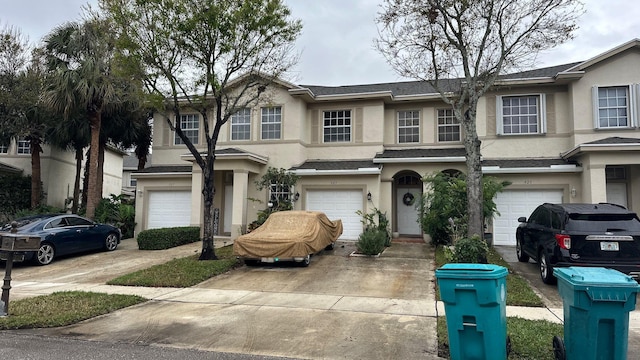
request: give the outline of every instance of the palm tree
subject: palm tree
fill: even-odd
[[[114,75],[114,51],[106,23],[97,19],[90,19],[82,23],[71,22],[54,29],[45,39],[45,53],[50,74],[43,98],[52,109],[63,114],[67,119],[74,109],[83,108],[90,126],[91,138],[90,144],[89,169],[86,211],[86,217],[94,218],[95,208],[101,195],[98,191],[98,175],[100,140],[100,134],[102,127],[102,114],[105,108],[118,105],[123,97],[121,92],[123,80]]]

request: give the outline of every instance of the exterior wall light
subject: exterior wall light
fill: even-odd
[[[367,200],[370,201],[372,200],[372,196],[371,192],[368,192],[367,195]]]
[[[295,202],[299,200],[300,195],[299,192],[296,192],[293,197],[293,201]]]

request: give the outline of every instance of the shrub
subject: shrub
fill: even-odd
[[[371,213],[365,213],[360,210],[355,212],[362,217],[361,222],[364,226],[365,231],[370,230],[377,230],[383,233],[385,236],[384,246],[391,246],[390,223],[386,215],[386,212],[382,213],[379,209],[373,208]],[[376,221],[376,217],[377,219],[377,224]]]
[[[359,253],[367,255],[376,255],[380,253],[384,250],[387,239],[388,234],[384,231],[376,228],[371,228],[365,230],[359,237],[356,243],[356,247]]]
[[[425,176],[422,180],[429,185],[431,190],[420,198],[416,207],[420,215],[418,220],[423,231],[430,234],[434,244],[452,244],[452,235],[466,234],[467,214],[467,191],[466,176],[461,173],[454,175],[438,172]],[[497,212],[496,205],[494,201],[495,195],[509,185],[509,181],[502,181],[490,176],[484,176],[483,181],[483,216],[486,221],[490,221]]]
[[[109,224],[118,227],[121,231],[124,238],[131,238],[135,234],[133,233],[135,226],[135,207],[128,201],[124,195],[117,195],[111,194],[110,198],[102,198],[96,207],[95,214],[95,219],[97,222]]]
[[[190,243],[196,242],[200,240],[200,227],[175,227],[171,228],[151,229],[142,231],[137,237],[138,248],[141,250],[157,250],[166,249]]]
[[[0,175],[0,223],[4,224],[5,223],[16,218],[16,213],[23,209],[29,209],[31,205],[31,176],[11,175]]]
[[[478,236],[474,236],[470,238],[463,238],[457,241],[454,247],[445,247],[445,255],[448,261],[454,263],[487,263],[488,246],[486,242]]]

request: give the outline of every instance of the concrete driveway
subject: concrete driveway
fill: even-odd
[[[515,273],[523,277],[530,285],[533,291],[539,295],[547,307],[552,308],[562,308],[563,304],[562,299],[559,294],[556,285],[548,285],[543,283],[540,274],[538,264],[532,260],[526,263],[520,262],[517,259],[516,250],[515,246],[503,246],[493,245],[496,250],[509,265],[513,271]]]
[[[14,269],[12,299],[67,289],[124,293],[139,293],[152,301],[64,328],[31,330],[27,332],[51,336],[70,336],[88,340],[189,348],[236,353],[309,359],[437,359],[436,321],[432,248],[425,243],[395,243],[378,258],[348,256],[355,248],[353,243],[339,242],[335,250],[323,252],[312,258],[310,266],[305,268],[284,264],[240,268],[187,289],[112,287],[103,285],[110,278],[157,263],[198,252],[200,244],[192,244],[162,251],[140,251],[133,240],[126,240],[117,251],[59,260],[46,267],[20,266]]]

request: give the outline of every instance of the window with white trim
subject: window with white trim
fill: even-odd
[[[17,141],[17,154],[23,155],[27,155],[31,154],[30,143],[30,141],[25,139],[24,137],[19,137]]]
[[[418,143],[420,140],[420,115],[419,111],[411,110],[413,111],[398,111],[397,115],[398,117],[398,143]]]
[[[279,140],[281,137],[282,109],[283,108],[279,107],[267,107],[261,108],[261,136],[262,140]]]
[[[454,114],[453,109],[438,109],[437,113],[438,133],[438,142],[459,142],[461,139],[461,129],[460,124]]]
[[[180,127],[183,133],[194,145],[198,145],[199,133],[199,114],[182,114],[180,117]],[[174,144],[177,145],[184,144],[184,143],[177,133],[175,133],[174,140]]]
[[[231,140],[250,140],[251,136],[250,132],[251,128],[251,112],[249,108],[244,108],[231,115]]]
[[[635,118],[635,104],[634,100],[636,96],[635,86],[610,86],[606,87],[593,87],[594,115],[594,128],[599,129],[626,128],[634,127],[637,122]]]
[[[542,134],[546,133],[546,103],[544,94],[534,94],[530,95],[520,95],[498,96],[496,100],[497,120],[497,133],[503,135],[519,135]]]
[[[9,149],[9,145],[8,144],[6,145],[0,144],[0,154],[7,154]]]
[[[333,111],[323,111],[323,140],[325,143],[340,142],[351,142],[351,110],[335,110]]]

